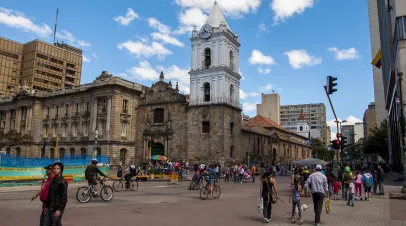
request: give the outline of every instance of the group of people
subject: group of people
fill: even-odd
[[[40,226],[58,226],[62,225],[61,221],[68,200],[67,193],[68,187],[68,183],[62,174],[64,169],[64,165],[60,162],[56,162],[45,167],[47,178],[44,182],[41,191],[37,192],[31,199],[31,201],[36,200],[39,196],[42,203],[42,208],[40,218]]]

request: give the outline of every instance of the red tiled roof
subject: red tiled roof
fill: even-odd
[[[260,115],[258,115],[253,118],[251,118],[248,122],[249,125],[257,126],[265,128],[274,128],[283,129],[278,124],[270,119]]]

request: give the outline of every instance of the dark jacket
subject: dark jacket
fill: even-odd
[[[50,185],[46,204],[46,208],[50,210],[58,210],[60,211],[65,209],[68,199],[67,201],[67,196],[68,184],[65,178],[61,175],[60,175],[52,179],[52,180]]]
[[[383,169],[378,169],[377,173],[377,177],[378,181],[383,182],[385,178],[385,174]]]

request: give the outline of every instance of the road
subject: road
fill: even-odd
[[[184,182],[180,185],[168,185],[163,182],[140,183],[139,191],[134,192],[128,191],[115,193],[112,201],[107,203],[98,198],[92,200],[86,204],[78,203],[75,196],[77,189],[80,185],[74,184],[70,185],[67,208],[63,217],[63,224],[76,226],[89,225],[103,226],[136,224],[137,225],[156,225],[177,226],[181,225],[208,226],[224,226],[231,225],[235,226],[262,225],[262,215],[258,213],[256,208],[258,200],[259,188],[258,182],[254,184],[224,183],[220,183],[222,191],[220,199],[209,199],[204,201],[199,198],[199,192],[187,190],[188,182]],[[322,217],[322,225],[366,225],[370,226],[377,225],[406,225],[405,214],[398,210],[405,211],[405,201],[397,201],[391,202],[388,197],[374,196],[370,202],[357,202],[355,207],[348,207],[343,200],[332,201],[332,213],[328,215],[323,212]],[[41,205],[39,201],[31,202],[30,198],[34,192],[25,190],[15,191],[9,188],[5,190],[1,187],[0,194],[0,219],[1,225],[9,226],[22,225],[38,225]],[[273,206],[272,217],[272,225],[290,225],[290,214],[291,208],[288,203],[289,185],[289,177],[277,177],[279,196],[285,203],[280,201]],[[304,213],[305,225],[312,225],[314,217],[313,206],[310,198],[302,198],[302,204],[307,204],[310,208]]]

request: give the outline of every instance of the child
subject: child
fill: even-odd
[[[333,184],[334,198],[336,200],[338,200],[338,196],[340,189],[341,186],[340,181],[339,183],[336,179]]]
[[[300,196],[302,188],[301,187],[299,184],[300,182],[300,177],[295,177],[294,180],[294,182],[291,188],[291,192],[289,200],[289,204],[292,200],[292,219],[291,217],[292,223],[296,223],[295,214],[295,210],[297,206],[299,216],[300,218],[300,224],[304,223],[303,222],[301,206],[300,201]]]
[[[353,178],[349,184],[348,193],[348,198],[347,205],[350,205],[350,200],[351,202],[351,206],[354,207],[355,190],[354,180]]]

